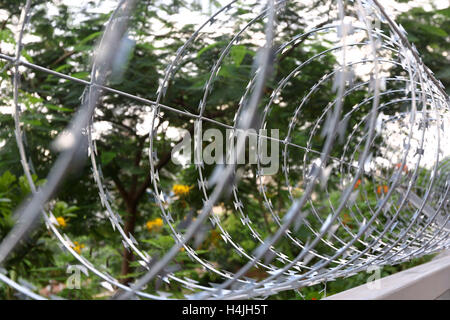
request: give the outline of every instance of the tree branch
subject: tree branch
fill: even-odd
[[[122,197],[125,201],[128,204],[130,200],[130,196],[129,195],[119,178],[114,172],[113,174],[112,172],[111,177],[117,188]]]

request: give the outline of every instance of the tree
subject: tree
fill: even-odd
[[[399,16],[398,20],[403,26],[408,33],[408,40],[415,45],[421,56],[424,62],[435,74],[438,79],[441,80],[448,93],[450,92],[450,57],[449,53],[450,49],[450,42],[449,38],[450,32],[450,8],[443,9],[439,10],[427,11],[420,7],[416,7]]]

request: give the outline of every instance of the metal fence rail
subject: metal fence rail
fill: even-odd
[[[325,300],[446,300],[450,299],[450,255],[446,255],[430,262],[392,275],[378,280],[378,284],[364,285],[327,297]]]

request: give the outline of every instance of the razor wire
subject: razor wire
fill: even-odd
[[[122,44],[135,1],[122,0],[112,15],[95,54],[90,81],[78,79],[29,62],[21,58],[22,40],[31,13],[29,0],[22,12],[15,57],[0,53],[0,58],[9,62],[13,76],[13,88],[15,133],[24,172],[34,194],[26,205],[16,210],[17,224],[0,245],[1,263],[30,229],[39,214],[43,214],[46,225],[67,250],[81,263],[104,281],[101,285],[112,291],[118,290],[113,298],[124,299],[137,296],[152,299],[168,299],[172,293],[159,291],[151,294],[141,288],[158,276],[165,282],[175,281],[194,293],[184,297],[198,299],[244,299],[269,296],[285,290],[292,290],[350,276],[369,267],[394,264],[449,248],[448,195],[449,179],[448,162],[444,158],[440,142],[448,137],[445,125],[449,120],[449,99],[442,85],[423,63],[415,47],[408,42],[405,31],[390,18],[378,1],[360,0],[352,2],[355,12],[346,9],[347,1],[333,1],[338,14],[331,22],[298,35],[286,43],[277,44],[277,16],[290,1],[271,1],[261,4],[261,11],[236,32],[221,52],[204,86],[197,114],[162,104],[172,79],[188,54],[189,47],[201,38],[203,30],[209,27],[218,30],[231,13],[239,8],[238,1],[232,1],[205,21],[179,50],[165,72],[157,93],[157,99],[153,101],[108,87],[106,76],[113,67],[114,47]],[[283,90],[311,64],[331,53],[337,58],[333,71],[323,74],[299,101],[288,124],[288,135],[282,139],[256,133],[259,144],[274,141],[282,145],[282,170],[291,205],[282,218],[274,208],[265,186],[261,157],[257,153],[257,188],[265,208],[278,228],[270,238],[263,238],[239,196],[238,164],[217,165],[209,179],[202,163],[196,164],[198,176],[198,192],[204,197],[204,205],[196,219],[189,224],[184,234],[180,233],[169,209],[159,180],[155,142],[157,124],[164,119],[164,112],[175,113],[193,120],[200,129],[203,122],[232,130],[230,140],[234,141],[241,132],[250,137],[260,112],[262,121],[255,128],[266,128],[270,122],[270,114]],[[152,110],[149,152],[150,173],[154,195],[164,221],[168,226],[176,243],[162,258],[148,256],[134,237],[124,231],[121,216],[112,208],[113,196],[104,183],[95,140],[92,136],[95,106],[103,93],[114,93],[150,106]],[[87,155],[90,159],[94,179],[99,191],[99,197],[114,230],[119,232],[124,247],[133,253],[147,273],[128,287],[112,276],[101,271],[88,260],[73,250],[73,242],[57,228],[58,223],[48,203],[65,177],[68,168],[83,160]],[[37,189],[32,179],[33,167],[27,157],[20,125],[21,108],[18,101],[20,72],[19,65],[86,86],[82,107],[65,133],[56,140],[63,150],[41,189]],[[224,61],[245,32],[261,21],[265,24],[264,42],[255,58],[252,76],[238,105],[233,124],[226,124],[204,116],[208,101]],[[189,241],[203,242],[201,229],[208,220],[219,228],[222,239],[249,262],[236,272],[221,269],[200,257]],[[287,53],[311,38],[331,36],[336,44],[316,54],[287,72],[270,93],[266,92],[277,63]],[[243,226],[258,246],[253,252],[247,252],[229,233],[218,215],[213,212],[214,205],[221,200],[224,194],[231,194],[232,202]],[[312,97],[332,82],[334,96],[317,119],[301,130],[308,131],[309,136],[305,146],[292,141],[303,111]],[[207,287],[190,278],[180,278],[171,264],[182,248],[207,271],[219,275],[224,281]],[[339,204],[336,208],[329,200],[329,214],[323,217],[314,199],[315,192],[323,192],[330,198],[338,192]],[[344,101],[360,89],[368,94],[349,111],[344,111]],[[290,257],[275,246],[283,237],[299,250],[298,256]],[[0,279],[30,298],[43,298],[1,274]],[[253,267],[265,269],[270,276],[260,282],[245,275]],[[401,147],[389,145],[388,129],[392,125],[402,139]],[[354,125],[349,135],[345,137],[352,115],[361,110],[368,110],[366,115]],[[368,190],[364,189],[365,181],[372,181],[377,200],[375,205],[370,204]],[[431,169],[424,169],[424,154],[427,147],[434,155]],[[344,211],[357,223],[358,229],[350,228],[342,215]],[[356,68],[368,65],[365,79],[357,79]],[[234,156],[245,152],[245,140],[238,140]],[[300,239],[292,232],[302,228],[308,233],[308,240]],[[292,181],[290,172],[300,171],[301,181]],[[356,51],[365,52],[365,57],[354,60],[351,55]],[[361,195],[368,205],[362,209],[356,199]],[[302,187],[301,197],[293,193],[300,183]],[[344,145],[341,155],[333,148],[338,144]],[[288,155],[300,151],[293,164]],[[323,148],[318,151],[314,141],[323,141]],[[337,178],[338,184],[328,185],[330,177]],[[390,115],[390,109],[398,107],[401,112]],[[332,254],[325,253],[321,246],[331,250]],[[88,128],[86,136],[82,134],[82,128]],[[344,230],[344,234],[337,234],[338,229]]]

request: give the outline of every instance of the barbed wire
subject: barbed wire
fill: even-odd
[[[450,176],[441,141],[449,139],[445,124],[449,122],[449,99],[442,85],[423,63],[415,47],[408,42],[405,31],[391,19],[377,0],[358,0],[354,2],[355,12],[348,12],[345,0],[333,1],[337,9],[335,21],[327,22],[278,45],[277,17],[292,0],[269,1],[261,6],[261,11],[240,28],[222,49],[209,74],[196,114],[162,103],[171,83],[194,43],[201,41],[203,29],[216,27],[217,32],[239,8],[238,1],[232,1],[206,20],[179,49],[165,71],[154,101],[108,87],[107,76],[112,69],[117,47],[123,44],[136,1],[122,0],[112,15],[95,53],[89,82],[22,60],[22,39],[31,14],[31,0],[27,0],[21,16],[15,56],[0,54],[0,59],[8,61],[12,74],[15,133],[23,169],[32,191],[32,197],[15,211],[16,225],[0,244],[0,264],[4,261],[17,245],[37,224],[37,217],[42,213],[46,225],[65,248],[83,265],[103,280],[102,285],[115,293],[114,299],[129,299],[137,296],[150,299],[169,299],[171,292],[148,293],[142,288],[157,277],[167,282],[175,281],[194,293],[183,295],[189,299],[244,299],[269,296],[285,290],[292,290],[353,275],[370,267],[398,263],[449,248],[448,194]],[[204,122],[231,130],[230,141],[234,141],[240,132],[255,137],[260,145],[270,140],[282,145],[282,171],[291,205],[283,216],[274,208],[263,171],[262,156],[257,152],[256,188],[262,198],[263,210],[267,210],[278,229],[269,237],[264,238],[239,192],[239,166],[233,162],[217,166],[210,178],[202,162],[196,164],[199,192],[203,198],[203,206],[195,220],[191,221],[182,235],[169,208],[160,183],[155,144],[158,124],[167,117],[161,110],[192,119],[198,129]],[[104,181],[95,140],[92,135],[96,104],[104,93],[113,93],[151,107],[149,159],[152,188],[164,222],[168,225],[176,244],[162,257],[151,257],[134,237],[125,231],[120,214],[114,210],[114,198]],[[112,226],[121,236],[123,246],[132,252],[146,271],[144,275],[128,286],[98,268],[73,249],[74,244],[68,235],[61,232],[49,204],[71,168],[80,164],[87,155],[90,159],[93,176],[98,189],[101,203]],[[32,180],[33,166],[26,152],[21,129],[21,107],[19,102],[20,66],[84,85],[85,89],[80,110],[66,130],[54,142],[63,151],[53,166],[44,185],[38,189]],[[208,101],[225,60],[246,32],[263,21],[265,25],[264,42],[254,60],[253,73],[241,98],[232,125],[205,116]],[[288,122],[286,137],[280,139],[248,129],[266,129],[270,124],[271,113],[284,90],[309,67],[330,54],[335,55],[335,65],[318,78],[299,102]],[[218,229],[223,240],[248,262],[237,271],[223,270],[198,255],[195,247],[204,240],[204,225],[209,220]],[[277,84],[269,87],[277,64],[297,46],[314,37],[329,37],[337,45],[322,49],[281,76]],[[257,245],[256,251],[248,252],[229,233],[220,216],[213,212],[213,208],[228,193],[242,225]],[[186,277],[180,278],[171,264],[182,248],[207,271],[220,276],[224,282],[206,286]],[[309,123],[301,120],[309,101],[328,87],[332,87],[330,100],[319,116]],[[29,298],[42,299],[28,287],[17,283],[0,272],[0,279]],[[314,199],[317,192],[325,193],[327,199],[338,196],[338,206],[329,200],[325,216]],[[286,238],[299,253],[291,258],[275,245]],[[269,275],[260,281],[247,277],[248,272],[255,267],[264,269]],[[344,107],[345,100],[362,91],[366,93],[349,111]],[[246,139],[237,139],[235,156],[246,152]],[[305,145],[295,142],[295,129],[308,134]],[[365,185],[375,188],[376,202],[374,206]],[[306,240],[292,232],[303,228],[308,235]],[[350,216],[358,228],[349,227],[344,215]],[[389,137],[395,134],[402,145],[397,148]],[[424,163],[425,149],[432,154],[431,163]],[[357,112],[366,112],[362,118],[352,118]],[[362,66],[369,66],[368,71],[357,70]],[[301,187],[300,197],[293,192]],[[355,200],[362,196],[364,205]],[[354,125],[346,137],[350,123]],[[323,148],[316,147],[319,139]],[[363,53],[362,59],[355,52]]]

